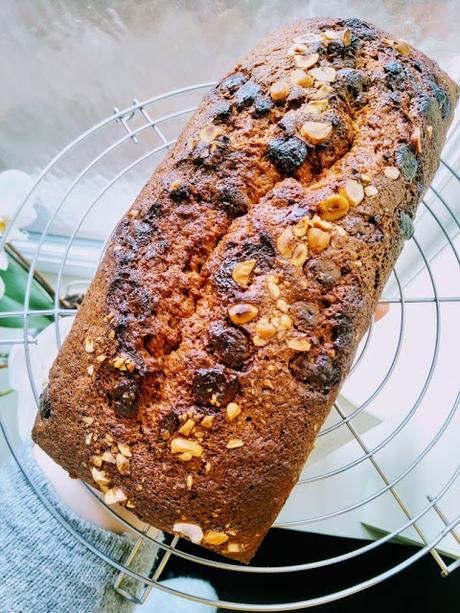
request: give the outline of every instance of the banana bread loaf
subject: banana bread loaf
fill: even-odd
[[[274,33],[235,67],[205,98],[178,141],[119,224],[73,326],[53,366],[33,432],[33,439],[74,477],[82,479],[103,491],[107,503],[123,503],[142,519],[167,532],[175,532],[228,557],[249,562],[297,480],[319,430],[336,397],[404,241],[412,235],[416,207],[434,175],[457,95],[456,86],[430,58],[360,19],[317,19],[296,23]]]

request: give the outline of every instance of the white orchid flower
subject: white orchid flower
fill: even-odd
[[[27,195],[32,187],[34,182],[25,172],[15,169],[0,172],[0,237],[4,234],[8,226]],[[20,229],[31,224],[36,219],[36,213],[34,207],[34,197],[31,197],[19,213],[14,225],[8,232],[8,240],[20,239],[24,237],[24,232]],[[0,254],[0,270],[6,270],[8,267],[8,260],[5,252],[1,249]],[[5,292],[5,286],[3,280],[0,276],[0,300]]]

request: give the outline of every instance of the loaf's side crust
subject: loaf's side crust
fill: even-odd
[[[411,233],[416,207],[434,174],[457,96],[455,85],[432,60],[382,31],[359,20],[316,19],[296,23],[274,33],[243,60],[205,98],[178,141],[120,223],[73,326],[53,366],[32,438],[71,474],[103,490],[109,503],[118,499],[142,519],[169,533],[180,523],[186,535],[224,556],[249,562],[295,484],[317,434],[334,401],[404,241]],[[349,181],[360,199],[342,216],[331,220],[331,212],[354,200]],[[311,122],[332,128],[324,140],[311,132]],[[306,77],[297,72],[304,65]]]

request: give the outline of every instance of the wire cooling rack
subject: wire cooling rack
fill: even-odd
[[[454,274],[448,288],[439,288],[440,280],[432,261],[433,250],[420,223],[416,224],[416,235],[407,243],[405,252],[412,249],[411,270],[425,277],[424,290],[417,295],[407,291],[408,275],[397,268],[381,302],[391,304],[397,323],[386,355],[376,355],[373,345],[374,329],[372,324],[361,345],[349,380],[370,364],[378,371],[364,397],[349,411],[339,399],[334,406],[334,418],[320,432],[320,439],[331,439],[345,428],[359,452],[353,457],[319,470],[309,463],[292,495],[291,515],[282,512],[275,526],[282,528],[308,529],[325,523],[330,525],[355,512],[391,499],[401,512],[399,524],[375,540],[331,558],[321,559],[321,552],[306,552],[300,563],[298,551],[289,564],[289,552],[284,552],[282,565],[276,559],[271,566],[240,565],[209,557],[198,549],[193,553],[183,550],[178,537],[151,536],[148,526],[140,530],[121,517],[117,518],[138,535],[138,539],[129,557],[122,563],[111,559],[88,542],[44,498],[31,481],[36,494],[54,517],[78,540],[96,555],[120,572],[113,587],[130,600],[142,605],[152,588],[164,590],[176,596],[235,611],[289,611],[316,606],[346,597],[389,578],[429,553],[446,576],[460,566],[460,559],[446,559],[442,545],[446,538],[460,543],[460,537],[455,529],[460,520],[460,505],[457,498],[454,516],[447,517],[443,506],[452,494],[460,471],[460,453],[458,445],[443,450],[450,457],[457,455],[454,463],[440,470],[436,491],[422,492],[415,507],[405,500],[406,484],[414,480],[419,467],[446,445],[446,438],[451,431],[460,399],[457,379],[452,399],[435,409],[438,417],[428,440],[421,441],[412,457],[390,472],[385,467],[385,453],[396,454],[402,450],[401,435],[414,427],[419,414],[424,420],[423,404],[430,396],[436,378],[447,385],[441,369],[445,335],[441,334],[446,309],[455,309],[458,322],[460,299],[459,257],[454,242],[460,226],[451,204],[435,181],[421,206],[422,218],[431,222],[429,235],[436,234],[455,263]],[[71,265],[72,255],[82,236],[87,236],[95,222],[94,213],[103,211],[109,219],[121,185],[131,182],[137,190],[150,175],[152,169],[174,142],[202,95],[214,83],[203,83],[163,94],[120,111],[115,107],[113,114],[77,138],[58,154],[41,173],[23,206],[32,195],[45,195],[51,215],[34,249],[23,310],[0,314],[0,317],[21,316],[24,322],[22,336],[1,342],[5,344],[23,343],[31,386],[37,402],[41,389],[32,371],[30,346],[37,341],[30,319],[36,315],[52,316],[56,322],[76,311],[62,308],[63,284]],[[172,556],[179,556],[192,565],[210,566],[224,574],[235,594],[228,600],[208,600],[161,585],[159,580]],[[64,240],[57,273],[54,309],[34,311],[29,308],[32,277],[49,242],[55,241],[57,229],[70,220],[73,227]],[[419,383],[401,386],[398,369],[404,357],[404,348],[418,333],[411,328],[412,308],[426,307],[430,331],[429,348],[421,347],[426,360]],[[351,499],[338,495],[334,506],[312,514],[305,500],[315,500],[316,486],[336,488],[349,472],[367,466],[379,481],[378,486]],[[402,406],[397,418],[380,438],[367,439],[356,424],[362,415],[394,389],[400,390]],[[421,548],[375,576],[366,576],[366,560],[384,544],[411,530],[415,533]],[[314,577],[321,573],[336,575],[353,559],[362,559],[363,575],[338,591],[317,594]],[[237,578],[243,573],[267,577],[265,602],[240,602]],[[270,595],[270,584],[287,573],[298,573],[302,594],[293,601],[280,602],[276,593]],[[155,567],[148,576],[140,575],[130,565],[144,542],[155,542],[160,552]],[[444,158],[441,163],[442,182],[458,193],[460,175]],[[123,580],[128,575],[144,585],[141,597],[124,590]],[[29,480],[26,468],[20,464],[7,428],[0,415],[1,429],[12,454]],[[438,527],[426,534],[424,520],[433,514],[437,517]],[[101,257],[113,224],[108,223],[106,235],[99,248]],[[61,344],[60,328],[56,325],[56,343]],[[75,203],[78,199],[80,214],[75,219]],[[106,507],[109,513],[117,515],[115,508]],[[94,271],[98,262],[96,256],[92,262]],[[300,495],[301,505],[294,502]],[[124,207],[131,203],[125,198]],[[96,495],[99,504],[106,506]]]

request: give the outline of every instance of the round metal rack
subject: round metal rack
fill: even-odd
[[[456,516],[447,518],[442,507],[456,487],[460,468],[460,447],[448,448],[449,457],[458,456],[440,476],[436,491],[424,492],[417,505],[410,509],[404,495],[405,487],[419,467],[446,443],[446,434],[460,425],[456,413],[460,399],[458,383],[447,406],[437,408],[439,416],[429,438],[417,446],[415,454],[395,471],[385,468],[385,453],[397,453],[401,435],[411,428],[430,398],[433,381],[443,377],[442,363],[446,331],[443,327],[447,309],[455,309],[460,316],[460,259],[455,244],[460,224],[442,185],[459,190],[460,173],[443,158],[440,169],[444,177],[440,185],[435,181],[421,205],[415,235],[405,248],[412,250],[412,270],[425,278],[423,293],[417,295],[407,289],[409,279],[406,271],[396,268],[381,303],[390,303],[397,320],[387,355],[376,355],[373,347],[376,326],[372,324],[362,343],[349,378],[353,379],[364,368],[375,365],[376,378],[350,411],[339,398],[334,407],[334,419],[322,428],[318,440],[331,440],[345,429],[359,452],[352,458],[318,470],[318,463],[308,464],[292,495],[305,497],[310,490],[313,499],[316,487],[333,487],[350,471],[369,467],[379,481],[378,486],[350,500],[337,497],[334,507],[311,513],[307,504],[291,505],[294,515],[282,513],[275,528],[312,528],[333,521],[389,497],[401,512],[400,524],[372,541],[333,557],[321,559],[320,552],[306,552],[300,563],[298,551],[290,563],[274,560],[271,566],[240,565],[183,550],[180,539],[151,535],[148,527],[137,529],[87,488],[105,508],[138,535],[138,539],[128,559],[121,563],[108,557],[88,542],[50,505],[31,481],[36,494],[54,517],[77,539],[96,555],[119,571],[114,587],[127,598],[139,603],[144,602],[152,588],[166,591],[176,596],[235,611],[291,611],[332,602],[373,586],[403,570],[429,552],[445,576],[460,566],[460,559],[447,560],[441,545],[447,537],[460,544],[460,537],[455,529],[460,520],[460,507],[457,497]],[[4,343],[23,343],[32,390],[37,401],[41,391],[32,371],[30,345],[37,340],[30,319],[38,314],[53,317],[55,322],[74,314],[75,310],[62,308],[60,300],[73,251],[86,234],[96,210],[109,211],[111,194],[129,179],[137,188],[142,186],[152,170],[175,140],[205,91],[214,84],[205,83],[169,92],[143,102],[135,100],[130,107],[120,111],[116,107],[112,115],[81,135],[61,151],[40,174],[26,200],[45,191],[50,217],[34,248],[23,309],[17,312],[1,313],[0,317],[23,317],[23,334]],[[303,596],[287,602],[278,602],[275,594],[270,602],[240,602],[237,579],[244,573],[270,578],[287,573],[335,573],[352,560],[360,558],[364,561],[380,547],[410,530],[416,535],[420,548],[397,564],[371,577],[366,575],[337,591],[318,594],[309,579],[302,581]],[[397,418],[379,438],[371,437],[370,443],[357,425],[357,420],[387,394],[401,386],[399,370],[406,345],[413,341],[412,310],[424,307],[430,330],[430,348],[424,351],[426,366],[419,382],[407,386]],[[91,185],[92,192],[85,191],[85,205],[63,242],[56,280],[54,309],[33,311],[29,305],[33,272],[39,268],[43,251],[50,240],[56,241],[56,229],[67,217],[83,185]],[[190,564],[212,567],[225,574],[234,590],[232,599],[211,601],[167,587],[160,582],[161,575],[172,556],[179,556]],[[438,236],[437,247],[453,259],[455,272],[448,288],[443,286],[433,262],[433,248],[421,226],[420,216],[432,235]],[[155,568],[147,577],[131,569],[131,562],[145,542],[154,542],[160,551]],[[139,580],[144,587],[141,597],[124,591],[123,581],[126,576]],[[65,178],[65,187],[50,201],[49,183],[55,177]],[[440,524],[436,532],[426,533],[423,520],[433,513]],[[10,434],[0,414],[0,425],[12,455],[19,462]],[[91,243],[100,257],[109,238],[111,228],[107,228],[106,240]],[[57,346],[61,344],[60,327],[55,325]],[[20,464],[21,471],[31,480],[26,468]],[[97,255],[92,263],[97,268]]]

